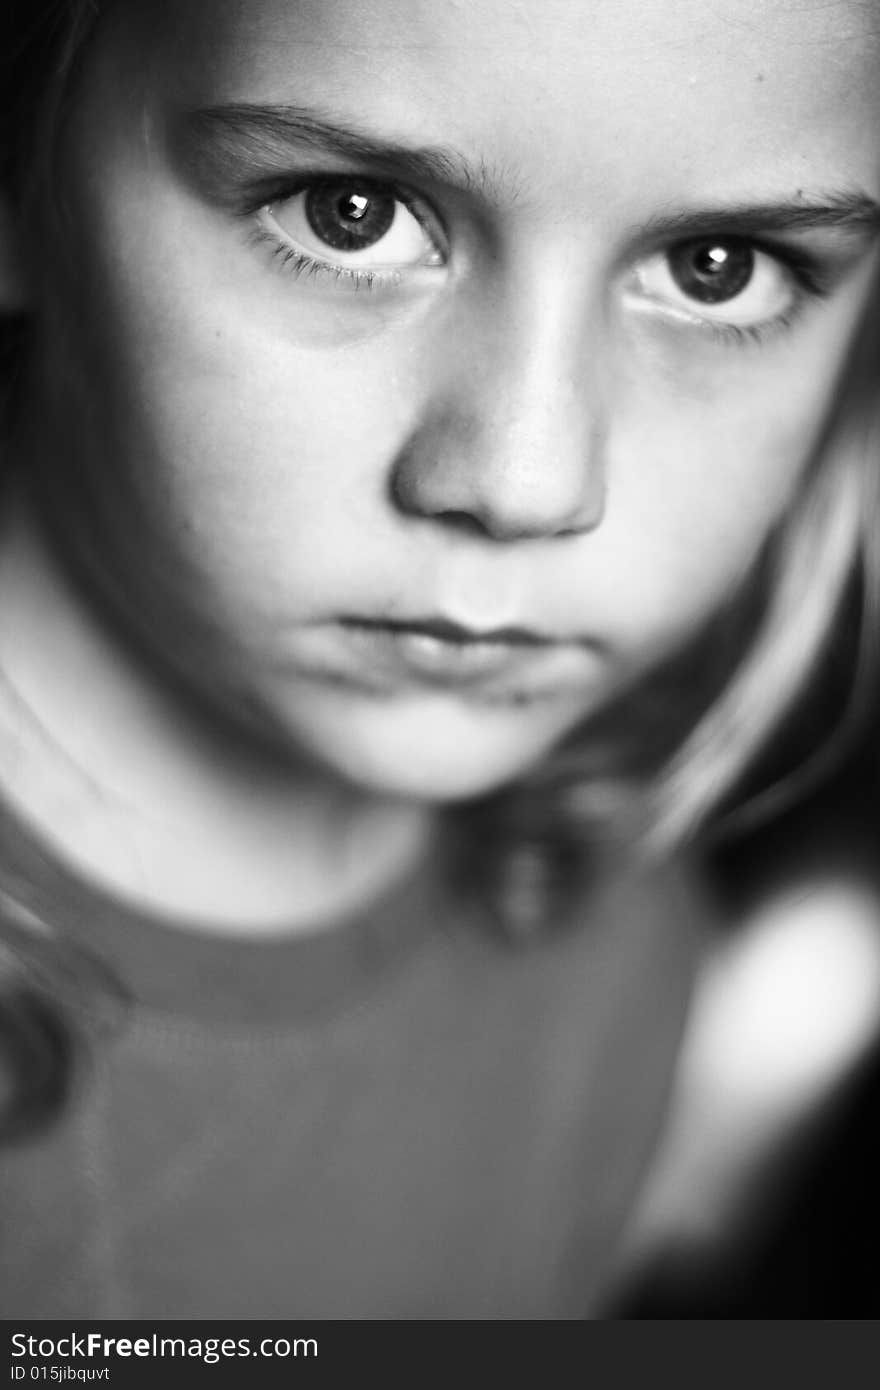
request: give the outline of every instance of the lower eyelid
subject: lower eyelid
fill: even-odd
[[[335,283],[346,281],[354,288],[375,288],[378,284],[392,288],[401,282],[401,272],[393,268],[346,267],[322,260],[280,235],[276,235],[264,222],[258,221],[251,228],[249,239],[251,244],[268,253],[277,268],[296,277],[304,276],[314,279],[327,276]]]
[[[799,292],[796,287],[792,299],[784,310],[764,320],[751,323],[739,323],[692,313],[685,308],[637,293],[625,296],[624,303],[625,307],[654,322],[661,331],[665,325],[672,331],[698,335],[699,340],[704,342],[708,338],[727,346],[755,346],[784,333],[796,324],[814,297],[807,291]]]

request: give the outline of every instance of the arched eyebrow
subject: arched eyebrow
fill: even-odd
[[[373,167],[392,173],[405,182],[452,185],[494,197],[498,189],[485,164],[472,162],[460,152],[441,146],[413,147],[393,139],[380,138],[302,107],[283,105],[230,104],[185,111],[178,120],[173,139],[191,169],[209,176],[222,173],[224,164],[229,171],[252,169],[256,162],[271,170],[283,165],[292,148],[336,155],[360,168]]]

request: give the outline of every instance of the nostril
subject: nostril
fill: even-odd
[[[437,474],[424,468],[411,454],[407,454],[394,471],[389,481],[389,491],[392,504],[406,516],[433,522],[462,533],[484,536],[490,533],[490,528],[482,518],[480,506],[468,506],[469,500],[458,487],[454,489],[459,495],[449,497],[447,487],[438,485]],[[446,502],[465,502],[463,506],[444,506]],[[441,495],[445,490],[448,496]]]
[[[441,511],[435,515],[435,519],[455,529],[469,533],[485,535],[488,529],[475,514],[465,510],[450,509]]]

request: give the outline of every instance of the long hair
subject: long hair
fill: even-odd
[[[767,541],[750,575],[697,641],[563,744],[550,759],[518,785],[460,808],[454,814],[469,879],[481,883],[502,930],[515,939],[538,934],[584,878],[595,845],[626,838],[644,854],[666,856],[746,817],[774,813],[825,772],[856,731],[874,681],[880,588],[878,546],[872,522],[877,515],[877,427],[871,407],[880,352],[879,316],[866,314],[825,428],[792,506]],[[0,91],[0,179],[20,206],[33,196],[51,161],[53,138],[91,33],[108,4],[97,0],[7,0]],[[32,1086],[25,1110],[9,1108],[11,1133],[56,1109],[64,1092],[62,1059],[74,1051],[58,1042],[64,1033],[41,994],[37,1009],[19,956],[0,1016],[9,1054],[19,1057],[19,1073],[44,1076],[42,1088]],[[820,687],[831,656],[841,667],[835,682],[845,694],[819,747],[799,751],[771,785],[761,784],[760,760],[812,687]],[[21,320],[0,335],[7,379],[27,345],[27,322]],[[736,799],[750,774],[754,785],[750,802]],[[42,1062],[25,1063],[26,1055],[37,1057],[39,1036],[45,1039]]]

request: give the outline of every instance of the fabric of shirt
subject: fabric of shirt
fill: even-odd
[[[83,882],[4,815],[0,880],[7,917],[33,926],[36,966],[92,1039],[89,1064],[63,1113],[49,1130],[6,1147],[0,1158],[0,1317],[36,1319],[130,1318],[573,1319],[601,1315],[602,1292],[620,1235],[660,1130],[702,932],[702,909],[682,875],[608,865],[565,923],[527,945],[502,940],[466,887],[451,888],[438,855],[362,912],[320,930],[265,937],[194,931],[133,909]],[[53,961],[39,924],[103,969],[84,994]]]

